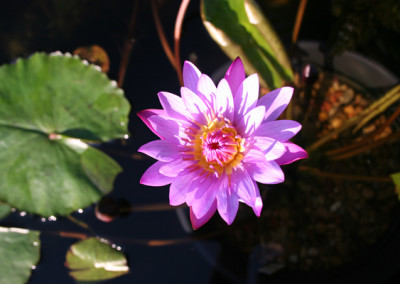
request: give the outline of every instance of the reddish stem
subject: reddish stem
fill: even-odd
[[[152,8],[153,16],[157,31],[161,44],[166,55],[171,64],[174,68],[176,70],[174,55],[164,33],[161,22],[156,5],[155,0],[151,0],[152,6]]]
[[[188,6],[190,2],[190,0],[182,0],[177,16],[175,24],[174,35],[174,53],[175,61],[174,59],[176,69],[180,84],[183,85],[183,80],[181,63],[180,56],[180,43],[182,27],[183,20]]]
[[[292,43],[294,44],[297,42],[298,36],[300,29],[304,13],[307,4],[307,0],[301,0],[301,1],[298,8],[297,14],[293,31],[292,36]]]
[[[137,14],[138,6],[139,1],[135,1],[133,8],[131,19],[128,31],[128,36],[125,41],[124,44],[121,60],[118,76],[118,87],[122,87],[122,86],[124,82],[126,71],[128,64],[132,48],[134,43],[133,32]]]

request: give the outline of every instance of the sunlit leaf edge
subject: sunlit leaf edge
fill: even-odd
[[[104,240],[92,237],[78,242],[71,246],[66,255],[66,261],[65,263],[66,267],[70,269],[69,275],[78,281],[94,281],[105,280],[115,278],[123,275],[129,273],[129,269],[125,255],[120,251],[112,247]]]

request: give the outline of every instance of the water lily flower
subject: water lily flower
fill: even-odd
[[[265,184],[275,184],[283,182],[285,178],[280,166],[307,157],[307,153],[300,147],[288,141],[301,130],[301,126],[298,122],[289,120],[276,120],[287,106],[294,90],[290,87],[284,87],[273,91],[259,98],[259,80],[256,73],[246,78],[242,61],[238,57],[228,69],[225,76],[216,86],[210,77],[201,73],[195,65],[186,61],[183,68],[183,76],[184,86],[180,89],[181,96],[166,92],[157,93],[163,109],[151,109],[138,112],[139,116],[153,132],[161,138],[144,145],[138,150],[158,160],[143,174],[140,183],[150,186],[164,186],[170,184],[169,199],[171,205],[176,206],[186,203],[190,208],[190,218],[194,229],[199,228],[209,220],[217,210],[222,218],[228,224],[232,223],[238,211],[239,202],[243,202],[252,208],[255,214],[259,217],[263,205],[257,182]]]

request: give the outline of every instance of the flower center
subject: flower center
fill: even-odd
[[[209,122],[207,126],[202,126],[194,135],[194,139],[190,141],[191,146],[186,153],[192,155],[192,159],[197,160],[197,166],[199,166],[208,172],[217,174],[219,176],[224,172],[229,175],[231,174],[233,168],[238,165],[243,158],[242,152],[244,151],[244,139],[239,136],[235,128],[231,125],[230,121],[222,118],[216,118]]]
[[[233,160],[238,152],[238,147],[240,147],[237,142],[232,132],[228,132],[226,128],[221,128],[213,131],[204,133],[201,144],[202,154],[206,162],[212,164],[217,164],[223,166]]]

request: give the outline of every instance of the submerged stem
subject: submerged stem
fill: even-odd
[[[358,142],[348,145],[332,150],[326,152],[327,155],[334,155],[343,153],[367,144],[367,143],[371,143],[372,140],[377,137],[388,127],[393,123],[398,116],[400,116],[400,105],[396,110],[384,124],[383,124],[375,131],[366,136],[365,138]]]
[[[390,106],[400,99],[400,85],[396,85],[383,96],[379,99],[373,103],[367,108],[355,116],[346,121],[341,127],[335,130],[324,136],[309,147],[307,150],[309,153],[315,150],[345,130],[353,126],[358,123],[357,127],[352,131],[354,132],[364,125],[374,117],[384,111]]]
[[[352,175],[348,174],[334,173],[322,171],[317,168],[306,166],[299,166],[299,170],[304,171],[306,171],[312,174],[322,177],[338,179],[351,180],[356,181],[377,182],[392,182],[392,179],[389,177],[378,177],[370,176]]]
[[[367,151],[380,145],[397,139],[400,137],[400,131],[397,132],[382,139],[378,140],[374,142],[361,147],[359,147],[352,151],[350,151],[341,155],[338,155],[331,158],[333,160],[340,160],[348,158]]]

